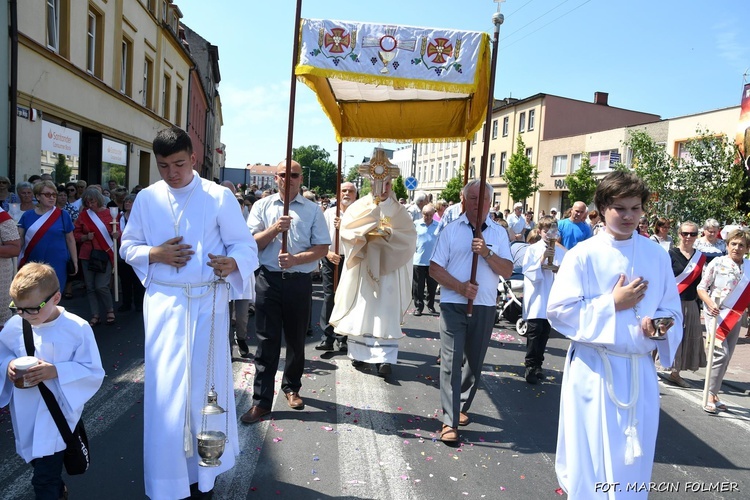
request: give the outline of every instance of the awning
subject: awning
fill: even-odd
[[[415,142],[468,140],[481,128],[487,110],[490,67],[489,36],[485,33],[328,20],[302,19],[299,61],[294,73],[315,92],[320,103],[334,127],[338,141],[376,140],[394,142]]]

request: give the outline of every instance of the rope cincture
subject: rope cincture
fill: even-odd
[[[191,427],[191,419],[190,415],[191,401],[191,390],[192,382],[191,371],[192,345],[190,341],[191,307],[192,299],[204,297],[210,293],[214,287],[214,282],[206,282],[193,284],[189,283],[180,284],[163,282],[156,280],[151,281],[155,284],[168,287],[181,288],[184,296],[188,299],[186,311],[185,334],[186,370],[186,375],[185,414],[183,432],[183,449],[187,458],[192,457],[194,453],[193,438]],[[206,291],[196,295],[192,295],[193,288],[202,288],[209,287]]]
[[[610,399],[619,409],[628,411],[628,424],[625,430],[626,439],[625,462],[626,465],[633,465],[635,458],[642,457],[642,449],[637,430],[638,421],[635,416],[635,405],[638,399],[640,388],[639,379],[637,374],[638,362],[638,358],[648,356],[648,354],[626,354],[614,352],[598,346],[594,347],[601,358],[605,369],[605,383],[608,395]],[[608,355],[616,356],[630,360],[631,375],[630,379],[630,400],[626,403],[620,401],[614,393],[612,368]]]

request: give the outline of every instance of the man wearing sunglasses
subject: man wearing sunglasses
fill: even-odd
[[[305,406],[299,395],[304,365],[305,336],[308,327],[312,303],[312,272],[317,269],[317,262],[326,255],[331,241],[323,214],[318,205],[300,194],[302,169],[299,163],[293,161],[287,171],[286,162],[279,163],[276,168],[276,180],[280,192],[263,198],[253,204],[247,223],[258,246],[260,270],[256,279],[256,308],[255,317],[258,346],[255,358],[256,370],[252,407],[240,418],[244,423],[253,424],[271,412],[274,396],[274,380],[279,364],[282,331],[286,342],[286,360],[281,387],[289,406],[300,411]],[[284,215],[287,183],[289,188],[288,215]],[[287,249],[282,249],[282,234],[286,233]]]

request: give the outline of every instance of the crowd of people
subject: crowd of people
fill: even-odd
[[[0,295],[19,314],[0,316],[0,406],[10,403],[18,453],[34,467],[32,483],[37,496],[62,497],[66,491],[61,475],[65,442],[58,434],[40,394],[28,390],[41,383],[69,403],[62,410],[72,429],[80,419],[84,405],[102,384],[103,371],[92,328],[117,322],[112,288],[122,286],[121,311],[144,311],[144,482],[150,498],[210,498],[216,477],[233,466],[242,446],[238,439],[237,421],[250,425],[270,417],[283,338],[287,348],[281,387],[287,406],[298,411],[306,407],[302,392],[306,337],[312,326],[313,275],[320,273],[324,295],[319,321],[322,336],[315,350],[346,353],[355,369],[388,378],[397,364],[404,318],[410,305],[414,316],[439,315],[441,428],[436,433],[449,446],[460,442],[459,428],[472,424],[471,409],[497,314],[498,283],[513,273],[512,245],[529,243],[520,266],[524,279],[523,318],[527,324],[524,379],[532,385],[545,381],[544,352],[552,329],[571,339],[562,381],[556,469],[560,484],[571,497],[588,497],[598,482],[650,481],[659,415],[658,365],[663,379],[679,387],[690,387],[679,373],[707,366],[699,303],[706,323],[716,324],[718,343],[710,370],[708,414],[727,409],[718,394],[747,308],[750,268],[744,266],[749,237],[741,226],[721,234],[719,223],[711,218],[701,226],[686,220],[671,234],[671,220],[645,217],[649,190],[633,173],[613,172],[599,183],[591,209],[579,200],[559,219],[556,207],[537,216],[518,202],[506,213],[491,205],[493,186],[473,179],[462,190],[459,203],[451,204],[419,191],[411,204],[394,196],[389,165],[371,193],[360,197],[355,184],[342,182],[338,204],[302,188],[302,167],[296,162],[277,164],[275,174],[278,191],[262,191],[256,186],[217,185],[196,175],[193,145],[184,130],[174,127],[160,131],[152,144],[161,181],[130,191],[110,180],[106,188],[79,181],[59,186],[43,175],[18,185],[14,194],[7,178],[0,177]],[[249,358],[248,332],[257,336],[252,404],[238,418],[231,379],[232,348]],[[226,448],[219,467],[199,467],[199,438],[207,418],[225,432]],[[90,317],[85,321],[58,305],[72,296],[76,279],[85,285]],[[70,354],[49,356],[51,326],[66,332]],[[227,419],[201,415],[210,385],[212,397],[230,413]],[[22,372],[16,363],[25,356],[37,356],[37,364]],[[34,398],[39,409],[33,416],[17,399]],[[23,328],[32,328],[32,349],[23,347]],[[38,434],[46,436],[43,447],[33,441]],[[116,266],[122,283],[111,279]]]

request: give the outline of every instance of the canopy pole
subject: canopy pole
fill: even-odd
[[[338,149],[337,160],[338,164],[337,171],[337,192],[335,213],[336,219],[340,217],[341,194],[342,174],[342,160],[343,144],[338,142]],[[335,227],[334,238],[334,252],[338,255],[340,255],[339,242],[339,227]],[[333,288],[334,292],[336,291],[339,279],[339,265],[334,266]]]
[[[494,25],[494,34],[492,44],[491,68],[487,110],[483,133],[483,151],[481,160],[479,193],[478,200],[478,211],[477,218],[474,229],[474,238],[482,238],[483,211],[489,147],[490,129],[494,104],[494,92],[499,34],[500,26],[504,22],[504,17],[499,11],[500,5],[498,2],[498,11],[492,17],[492,21]],[[473,252],[470,282],[476,284],[476,275],[479,255]],[[469,299],[467,305],[467,317],[471,317],[473,312],[473,300]]]
[[[284,194],[283,215],[288,217],[291,192],[290,184],[293,141],[294,120],[296,96],[296,81],[295,70],[298,63],[300,38],[302,0],[297,0],[296,7],[293,52],[291,74],[290,97],[286,157],[285,184]],[[285,230],[282,235],[281,253],[287,253],[287,233]]]
[[[465,165],[463,176],[463,185],[465,186],[468,182],[469,164],[470,160],[470,156],[471,140],[466,140],[466,149],[465,160],[464,167]]]

